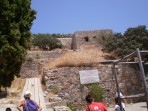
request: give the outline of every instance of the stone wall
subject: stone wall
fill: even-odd
[[[81,108],[82,104],[84,104],[84,99],[88,91],[88,89],[87,85],[82,86],[80,83],[79,71],[82,70],[99,69],[97,70],[101,72],[99,76],[100,80],[99,84],[105,89],[104,102],[108,105],[114,104],[114,99],[116,92],[116,88],[114,76],[112,73],[112,66],[107,64],[96,67],[64,67],[50,70],[50,69],[43,68],[43,64],[46,64],[64,53],[66,53],[65,52],[61,50],[56,50],[58,51],[54,51],[48,52],[49,51],[36,52],[32,52],[28,53],[27,57],[30,57],[35,59],[32,61],[27,61],[23,64],[21,72],[21,76],[26,77],[34,77],[39,76],[42,74],[44,75],[44,79],[46,83],[47,89],[47,91],[50,91],[56,87],[58,87],[59,90],[58,95],[60,97],[64,100],[65,99],[66,101],[73,102],[73,104],[79,108]],[[144,93],[143,87],[142,84],[140,77],[138,66],[137,64],[127,65],[129,64],[119,64],[117,68],[117,75],[120,89],[124,96],[125,95],[132,95],[137,94]],[[139,98],[131,100],[134,102],[142,101],[142,99],[140,98]],[[38,54],[41,58],[39,59],[35,58]]]
[[[62,44],[64,49],[71,49],[72,39],[73,38],[56,38],[61,41],[61,45]]]
[[[21,77],[29,78],[34,77],[38,77],[39,75],[39,63],[41,62],[37,61],[25,61],[25,63],[23,63],[20,73]]]
[[[53,60],[53,59],[58,57],[64,53],[66,52],[64,50],[63,52],[60,48],[59,50],[47,51],[28,51],[28,54],[26,56],[26,60],[23,64],[21,68],[21,69],[20,73],[21,77],[36,77],[41,75],[42,71],[43,65],[47,64]]]
[[[104,101],[106,105],[109,105],[114,104],[114,100],[116,92],[116,88],[114,76],[112,73],[112,66],[108,65],[104,65],[106,66],[92,67],[67,67],[59,68],[52,70],[46,70],[44,74],[45,75],[45,79],[48,92],[49,91],[56,87],[58,87],[59,90],[58,95],[59,96],[64,100],[72,102],[77,108],[81,109],[82,103],[84,106],[85,102],[84,99],[88,91],[88,89],[87,85],[81,86],[80,83],[79,71],[82,70],[98,69],[101,73],[99,76],[100,80],[99,84],[105,89]],[[118,70],[118,75],[119,84],[121,92],[125,95],[139,94],[144,92],[143,89],[144,88],[140,85],[142,84],[141,82],[139,73],[133,69],[133,66],[123,65],[119,65]],[[140,101],[142,99],[140,98],[136,98],[134,102]]]
[[[142,84],[142,80],[141,78],[138,64],[129,64],[131,65],[126,64],[122,64],[118,69],[118,75],[117,75],[119,79],[119,86],[121,90],[123,93],[123,94],[128,95],[132,95],[137,94],[144,93],[144,89]],[[137,101],[140,101],[141,98],[138,99],[137,97]]]
[[[74,39],[73,42],[75,43],[72,43],[74,48],[75,50],[75,48],[78,49],[83,45],[93,45],[91,44],[98,46],[96,47],[100,47],[102,44],[102,37],[109,37],[113,35],[113,34],[112,30],[93,30],[91,31],[78,31],[73,34],[76,35],[72,38]]]
[[[97,47],[101,47],[102,43],[103,42],[102,37],[111,37],[113,34],[112,30],[107,29],[105,30],[99,30],[83,31],[76,31],[73,35],[72,33],[71,38],[58,38],[61,42],[65,49],[71,49],[75,50],[80,48],[81,46],[86,45],[95,45]]]

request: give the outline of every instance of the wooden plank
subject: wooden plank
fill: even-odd
[[[35,92],[34,89],[35,91],[34,82],[34,78],[31,78],[30,81],[31,81],[30,84],[31,82],[30,86],[30,90],[29,90],[31,93],[31,99],[34,100],[35,99],[34,95],[35,97],[34,92]]]
[[[142,51],[139,52],[148,53],[148,50],[144,50]]]
[[[22,92],[21,99],[21,101],[24,100],[24,93],[27,89],[28,91],[28,86],[30,81],[28,80],[30,79],[26,79],[26,82],[24,88]],[[23,110],[23,109],[22,108],[22,110]]]
[[[145,94],[143,93],[141,94],[139,94],[127,96],[123,96],[122,98],[125,99],[136,98],[145,96]]]
[[[44,98],[42,89],[39,77],[38,79],[39,91],[40,104],[42,106],[43,110],[44,111],[46,111],[46,106]]]
[[[38,81],[36,77],[35,79],[35,94],[34,92],[35,96],[35,100],[38,104],[39,102],[39,90]]]
[[[27,90],[30,91],[31,87],[31,78],[28,78],[29,82],[28,83]]]
[[[22,97],[24,96],[24,92],[28,90],[29,91],[30,91],[32,95],[31,98],[32,99],[37,102],[37,103],[41,105],[42,109],[42,111],[46,111],[46,106],[43,93],[41,85],[40,78],[27,78],[26,81],[22,94],[21,99],[25,99]]]

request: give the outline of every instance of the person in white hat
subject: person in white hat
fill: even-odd
[[[115,98],[115,111],[121,111],[120,109],[119,100],[118,93],[116,93]],[[122,99],[124,97],[122,93],[120,91],[119,93],[121,100],[121,102],[123,110],[122,111],[125,111],[125,105]]]
[[[30,99],[31,95],[31,92],[29,91],[25,91],[24,96],[24,100],[20,102],[20,103],[17,108],[19,111],[27,111],[26,104],[28,103],[26,102],[30,100],[33,101],[36,106],[37,106],[38,110],[39,111],[43,110],[41,109],[43,108],[34,101]],[[23,107],[23,110],[20,108]]]
[[[119,94],[122,99],[123,95],[120,91],[119,93]],[[115,97],[117,98],[118,97],[118,93],[117,92]]]

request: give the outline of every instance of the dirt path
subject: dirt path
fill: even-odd
[[[126,111],[147,111],[147,109],[146,102],[139,102],[141,103],[128,104],[126,106]],[[109,111],[114,111],[114,110],[113,106],[112,108],[108,108]]]

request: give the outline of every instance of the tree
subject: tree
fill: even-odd
[[[31,6],[31,0],[0,0],[0,86],[9,87],[14,79],[14,76],[19,76],[19,71],[20,73],[21,66],[24,60],[24,58],[26,54],[26,50],[30,48],[31,35],[30,30],[32,23],[35,18],[36,11],[35,13],[35,11],[31,9],[30,4]]]
[[[56,48],[61,48],[62,46],[61,42],[54,36],[49,34],[35,34],[34,33],[32,42],[34,46],[38,46],[42,49],[45,50],[49,48],[51,50],[55,49]]]
[[[147,45],[148,37],[148,31],[146,30],[146,26],[137,26],[139,27],[129,28],[128,28],[126,32],[123,35],[119,33],[115,34],[114,35],[113,37],[109,38],[106,41],[104,46],[103,51],[108,52],[113,52],[113,54],[120,56],[126,55],[134,51],[135,51],[136,48],[143,49],[148,49],[148,43]]]

